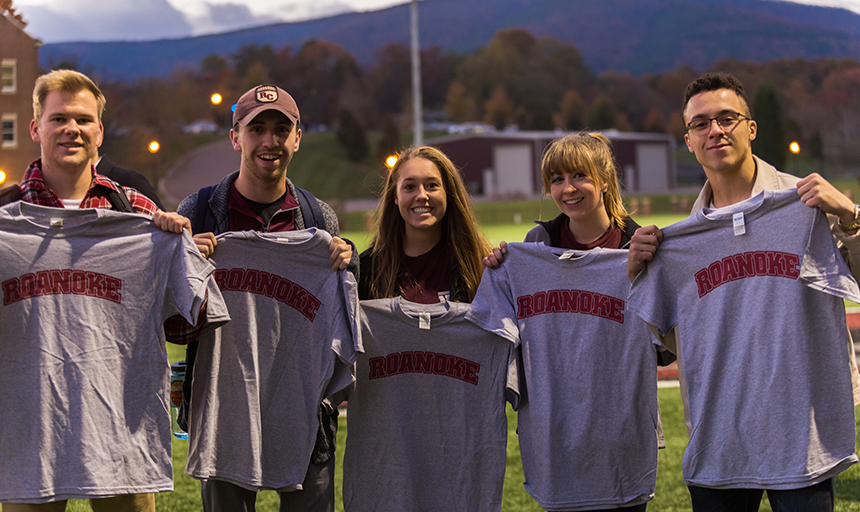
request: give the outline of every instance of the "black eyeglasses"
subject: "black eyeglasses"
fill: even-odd
[[[697,118],[688,123],[686,127],[688,131],[696,135],[704,135],[709,132],[712,121],[716,121],[718,126],[725,131],[731,131],[740,121],[745,120],[749,121],[752,118],[736,112],[727,112],[713,118]]]

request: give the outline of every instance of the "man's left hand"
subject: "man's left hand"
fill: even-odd
[[[826,213],[837,216],[842,224],[849,224],[854,220],[855,206],[851,199],[839,191],[819,174],[813,173],[797,182],[797,189],[803,203],[810,207],[817,207]]]
[[[175,212],[166,212],[158,210],[153,214],[153,221],[156,226],[163,230],[168,232],[181,233],[183,229],[188,229],[191,233],[191,223],[189,219]]]
[[[329,246],[330,254],[330,261],[332,264],[332,270],[345,270],[347,267],[352,257],[353,250],[351,245],[340,238],[335,236],[332,239]]]

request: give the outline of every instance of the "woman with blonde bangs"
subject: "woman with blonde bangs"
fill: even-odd
[[[629,218],[622,201],[609,140],[603,135],[596,133],[574,133],[552,143],[543,156],[541,170],[545,193],[551,195],[561,213],[551,221],[541,222],[527,234],[525,242],[543,242],[554,247],[585,250],[595,247],[614,248],[626,248],[632,235],[639,226]]]
[[[437,148],[425,146],[405,149],[389,173],[384,186],[379,215],[370,248],[360,255],[359,299],[374,299],[401,296],[412,302],[435,303],[445,299],[458,302],[471,302],[479,283],[482,271],[481,257],[491,251],[491,246],[480,234],[463,180],[450,159]]]
[[[494,270],[486,275],[474,301],[470,319],[491,332],[506,332],[520,343],[521,368],[520,383],[525,388],[518,411],[518,432],[526,489],[544,509],[556,510],[618,510],[644,512],[656,486],[657,448],[664,447],[656,388],[656,366],[672,363],[674,356],[656,345],[645,323],[623,312],[629,288],[626,270],[627,249],[638,224],[630,218],[622,202],[610,141],[599,133],[573,133],[553,142],[543,154],[541,169],[544,192],[552,197],[561,214],[530,229],[521,245],[503,243],[482,261]],[[613,323],[591,298],[599,296],[613,300],[619,309]],[[549,299],[554,291],[571,299],[564,303]],[[556,404],[572,404],[560,409]]]

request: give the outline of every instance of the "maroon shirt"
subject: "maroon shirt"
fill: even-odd
[[[569,226],[566,222],[561,230],[559,244],[562,249],[587,250],[597,247],[616,249],[620,247],[622,235],[622,231],[620,227],[614,225],[610,225],[606,232],[597,239],[590,243],[586,244],[579,243],[574,237],[569,228]],[[566,220],[569,223],[569,219]]]
[[[404,298],[412,302],[428,304],[441,302],[439,297],[450,298],[450,273],[448,257],[448,242],[443,238],[427,253],[414,257],[401,254],[402,269],[397,279]]]
[[[291,194],[286,193],[277,213],[272,218],[268,224],[256,213],[252,210],[247,201],[236,188],[234,182],[231,186],[229,194],[229,230],[234,231],[248,231],[275,232],[290,231],[295,229],[295,211],[299,206],[298,202]]]

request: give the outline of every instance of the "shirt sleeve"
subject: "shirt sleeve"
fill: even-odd
[[[168,256],[170,260],[161,262],[168,269],[167,284],[167,299],[165,303],[163,314],[165,320],[174,315],[181,315],[189,324],[194,325],[198,323],[198,317],[205,300],[207,305],[207,315],[221,314],[218,325],[223,324],[229,317],[223,318],[226,313],[226,306],[222,309],[223,299],[217,287],[209,283],[214,268],[211,263],[204,259],[197,250],[189,233],[185,231],[180,235],[165,232],[163,236],[169,237],[175,240],[173,249]]]
[[[332,320],[333,324],[332,349],[337,356],[335,362],[334,373],[323,396],[328,397],[346,388],[355,382],[354,365],[359,353],[363,352],[359,322],[357,283],[351,272],[341,270],[336,272],[341,291],[339,307]]]
[[[667,335],[678,322],[677,315],[677,295],[670,291],[672,287],[671,283],[664,274],[664,267],[659,248],[653,260],[648,262],[632,284],[627,303],[627,309],[632,312],[658,331],[655,335],[661,339]]]
[[[812,224],[806,249],[800,269],[800,279],[811,288],[855,302],[860,302],[860,289],[848,266],[843,258],[825,215],[817,207],[810,210],[814,218]]]
[[[516,310],[509,281],[507,268],[510,261],[515,255],[509,250],[507,258],[498,269],[485,269],[481,281],[466,318],[487,331],[494,333],[516,344],[520,344],[519,328],[517,322]]]

